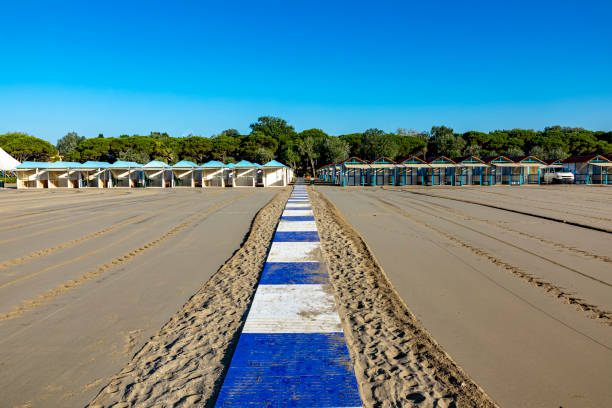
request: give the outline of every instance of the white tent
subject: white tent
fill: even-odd
[[[10,171],[14,170],[16,166],[20,164],[20,162],[19,161],[15,159],[7,153],[0,147],[0,171]]]

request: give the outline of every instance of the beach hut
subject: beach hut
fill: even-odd
[[[226,186],[234,186],[234,171],[235,163],[228,163],[224,172],[225,187]]]
[[[80,170],[81,164],[77,162],[60,161],[51,163],[46,167],[46,171],[48,188],[80,188],[83,183],[82,176]]]
[[[452,159],[457,165],[455,175],[455,185],[483,185],[486,167],[488,167],[484,161],[476,156],[471,155],[469,156],[465,156]]]
[[[281,163],[275,160],[271,160],[262,166],[263,187],[283,187],[288,184],[289,176],[288,167]]]
[[[174,183],[173,186],[178,187],[202,187],[202,172],[200,167],[196,164],[190,161],[182,160],[172,166],[172,170]]]
[[[144,176],[144,183],[145,187],[164,188],[172,186],[172,170],[171,166],[166,163],[159,161],[154,160],[144,165],[142,169]]]
[[[574,174],[575,183],[588,184],[612,184],[612,173],[611,169],[612,165],[612,157],[607,157],[604,155],[593,154],[589,155],[576,155],[562,160],[563,167]]]
[[[524,184],[540,184],[541,176],[541,169],[548,166],[546,162],[532,155],[528,155],[524,156],[510,157],[511,161],[512,159],[516,166],[511,168],[511,177],[509,184],[521,185]]]
[[[234,165],[232,169],[232,180],[233,178],[232,187],[256,187],[258,169],[256,165],[246,160],[242,160]]]
[[[202,174],[202,182],[204,187],[225,187],[226,177],[226,172],[227,166],[221,162],[212,160],[206,163],[205,163],[200,166]]]
[[[424,185],[426,175],[428,167],[427,163],[422,159],[414,155],[407,158],[398,160],[398,163],[396,167],[396,185]]]
[[[396,162],[386,157],[378,157],[368,163],[369,167],[367,170],[366,183],[373,186],[382,185],[395,185],[395,172]]]
[[[514,161],[505,156],[500,155],[498,156],[488,156],[480,158],[489,166],[485,169],[485,173],[483,179],[483,185],[510,184],[511,167],[515,167]]]
[[[108,188],[110,185],[110,174],[108,170],[110,166],[110,164],[106,162],[92,161],[87,161],[81,165],[80,169],[83,179],[83,187],[104,188]]]
[[[340,184],[344,186],[357,186],[366,184],[367,172],[370,166],[366,161],[356,157],[351,157],[339,163],[341,177],[340,178]]]
[[[15,171],[17,178],[17,189],[36,188],[48,188],[49,186],[47,176],[48,176],[46,168],[52,163],[46,162],[40,162],[26,161],[15,167]]]
[[[263,167],[262,165],[257,163],[253,163],[253,164],[256,168],[256,176],[255,174],[256,182],[256,186],[263,186]]]
[[[426,161],[428,168],[426,172],[425,182],[424,184],[433,186],[438,185],[453,185],[456,165],[454,161],[444,156],[438,156]]]
[[[144,186],[144,178],[143,165],[132,161],[117,161],[109,166],[110,180],[112,187],[128,188]]]

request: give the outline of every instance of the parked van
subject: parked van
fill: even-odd
[[[548,167],[542,169],[542,182],[546,184],[561,183],[566,183],[573,184],[575,180],[574,179],[574,174],[561,167]]]

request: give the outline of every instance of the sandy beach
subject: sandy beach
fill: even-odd
[[[280,190],[246,189],[90,191],[8,191],[0,197],[0,374],[1,406],[70,407],[84,406],[126,365],[149,338],[162,327],[239,248],[255,215]]]
[[[364,407],[468,407],[523,406],[601,407],[612,404],[609,380],[612,376],[612,312],[611,243],[606,211],[612,198],[608,189],[565,186],[490,188],[345,188],[318,186],[308,188],[334,295]],[[291,189],[246,189],[6,192],[0,199],[0,376],[3,407],[214,406],[254,296],[276,226]]]
[[[550,214],[568,216],[570,207],[573,219],[583,221],[606,217],[605,210],[612,201],[612,191],[606,189],[559,186],[540,190],[532,188],[464,189],[416,189],[414,194],[407,189],[377,189],[318,187],[317,191],[329,199],[364,238],[405,304],[454,361],[501,406],[537,407],[541,406],[600,407],[612,404],[612,394],[609,381],[612,376],[612,338],[611,334],[612,286],[610,251],[612,241],[609,234],[456,200],[429,196],[458,197],[536,211],[530,197],[538,199],[537,210]],[[580,209],[581,201],[588,208]],[[607,225],[603,220],[597,226]]]

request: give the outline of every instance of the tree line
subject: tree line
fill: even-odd
[[[459,133],[446,126],[434,126],[428,131],[401,129],[389,133],[374,127],[363,132],[332,136],[317,128],[309,129],[298,132],[282,118],[263,116],[250,126],[250,133],[243,135],[235,129],[228,129],[209,137],[196,136],[174,137],[162,132],[152,132],[148,135],[122,135],[118,137],[105,137],[101,134],[92,138],[86,138],[72,131],[60,139],[55,146],[41,139],[22,133],[8,133],[0,136],[0,146],[18,160],[47,161],[51,160],[84,161],[104,161],[113,162],[118,160],[135,161],[141,163],[157,160],[170,164],[183,160],[189,160],[200,164],[213,159],[228,163],[243,159],[261,163],[276,159],[290,166],[300,173],[313,173],[319,166],[356,156],[368,161],[383,155],[395,160],[415,154],[425,158],[441,155],[451,158],[468,155],[483,156],[497,155],[516,156],[531,154],[543,159],[562,159],[570,155],[594,153],[612,154],[612,132],[587,130],[582,128],[554,126],[539,130],[521,129],[497,130],[486,133],[475,131]]]

